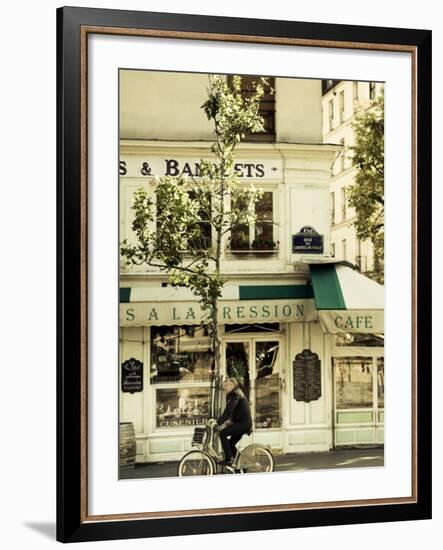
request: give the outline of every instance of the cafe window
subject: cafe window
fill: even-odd
[[[335,345],[338,347],[384,347],[384,335],[382,334],[348,333],[341,333],[336,335],[335,340]]]
[[[209,416],[210,391],[209,387],[200,387],[196,388],[156,388],[156,428],[168,428],[187,427],[199,425],[203,425]]]
[[[279,323],[261,323],[259,324],[233,324],[225,325],[224,331],[226,334],[239,333],[246,333],[269,332],[280,332],[280,327]]]
[[[243,141],[268,142],[273,142],[276,140],[275,121],[275,91],[271,94],[271,90],[275,90],[275,80],[273,77],[267,77],[269,86],[265,88],[265,92],[260,102],[259,109],[259,113],[263,119],[264,123],[264,130],[261,132],[246,134]],[[253,93],[254,87],[254,83],[260,82],[260,76],[241,76],[241,91],[243,97],[250,97]],[[228,83],[232,82],[232,77],[228,77]]]
[[[213,361],[213,355],[211,349],[211,341],[207,327],[195,326],[152,326],[151,331],[151,384],[169,384],[203,382],[209,382],[211,375],[211,368]]]
[[[273,220],[275,214],[274,195],[274,191],[265,191],[255,204],[255,221],[248,224],[239,224],[232,228],[228,247],[231,253],[239,253],[251,251],[258,254],[271,254],[278,249],[278,243],[275,239],[274,230],[275,225]],[[245,199],[241,196],[233,198],[233,207],[240,209],[247,207],[241,202]]]
[[[384,409],[384,357],[378,357],[377,360],[377,382],[378,404],[378,409]]]
[[[379,418],[376,412],[384,410],[384,357],[373,356],[361,356],[337,357],[333,358],[335,383],[335,406],[338,423],[351,423],[355,422],[370,423]]]
[[[368,357],[348,357],[346,358],[335,359],[335,378],[336,400],[336,409],[372,408],[374,400],[373,389],[373,377],[372,358]]]

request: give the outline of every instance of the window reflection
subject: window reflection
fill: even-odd
[[[201,382],[210,380],[212,362],[211,341],[206,327],[194,326],[165,326],[157,327],[153,326],[151,330],[151,383],[183,382]]]
[[[384,335],[380,334],[342,333],[336,335],[336,345],[339,347],[357,346],[364,347],[384,347]]]
[[[255,424],[256,428],[278,428],[281,426],[280,413],[280,380],[277,361],[279,350],[279,341],[267,341],[265,342],[256,342],[256,352],[255,356],[256,362],[256,376],[255,387],[256,391]]]
[[[160,428],[181,427],[203,425],[208,417],[209,405],[209,388],[164,388],[156,390],[156,426]]]
[[[378,396],[378,408],[380,409],[384,408],[384,359],[385,358],[381,357],[377,359],[377,374]]]
[[[360,408],[373,408],[373,385],[372,358],[357,358],[351,358],[335,359],[336,409]]]
[[[241,388],[249,400],[250,394],[250,384],[249,361],[249,342],[229,342],[226,346],[226,359],[227,373],[228,377],[232,377],[237,380]]]

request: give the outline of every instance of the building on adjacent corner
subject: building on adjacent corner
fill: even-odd
[[[356,81],[322,80],[323,143],[334,143],[341,146],[341,151],[332,166],[330,193],[331,231],[331,255],[338,260],[348,261],[357,267],[363,273],[370,273],[373,269],[373,246],[371,242],[358,240],[354,226],[355,212],[348,204],[347,191],[353,183],[355,170],[345,149],[354,144],[354,133],[352,124],[360,111],[368,108],[383,88],[383,83]]]

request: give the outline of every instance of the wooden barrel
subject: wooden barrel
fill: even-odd
[[[120,468],[130,468],[134,467],[135,463],[136,453],[136,443],[134,426],[132,422],[121,422],[120,425],[120,439],[119,446]]]

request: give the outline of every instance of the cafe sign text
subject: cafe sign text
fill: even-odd
[[[296,300],[230,301],[219,301],[218,316],[220,324],[266,323],[281,322],[298,322],[314,320],[317,316],[313,300],[300,300]],[[205,315],[197,302],[133,302],[120,304],[120,326],[182,325],[191,325],[198,324],[204,319]]]

